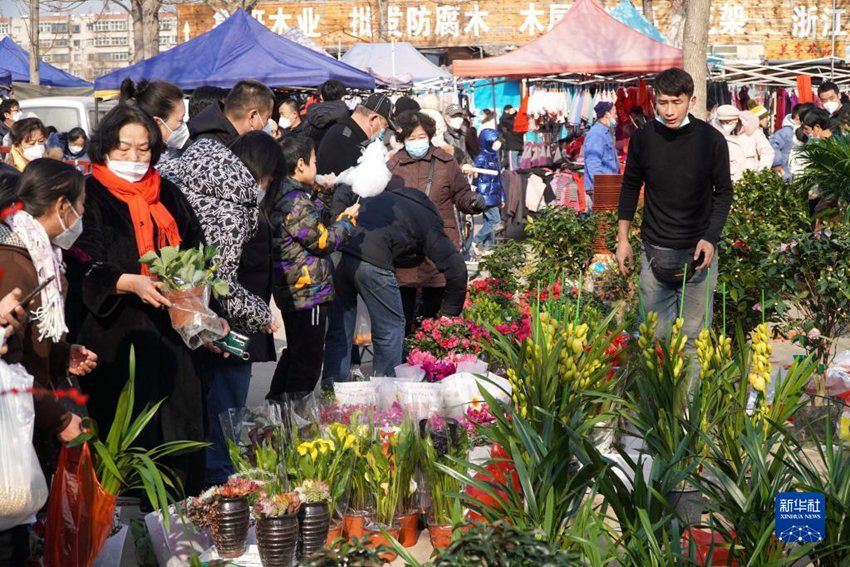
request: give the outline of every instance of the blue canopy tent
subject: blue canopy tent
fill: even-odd
[[[30,83],[29,53],[16,44],[9,36],[0,39],[0,75],[6,70],[11,76],[11,82]],[[54,87],[91,87],[91,84],[43,61],[39,61],[40,85]]]
[[[258,80],[272,87],[315,87],[330,79],[335,79],[352,88],[375,89],[375,81],[369,74],[276,34],[250,16],[245,10],[240,9],[217,27],[163,53],[120,70],[105,75],[95,80],[95,91],[118,90],[124,78],[169,80],[187,91],[207,84],[228,89],[245,78]]]
[[[630,0],[621,0],[621,2],[609,12],[611,16],[635,30],[653,39],[662,43],[668,43],[667,40],[655,26],[640,12],[636,9]]]
[[[12,82],[11,76],[11,72],[6,70],[0,70],[0,86],[10,87]]]

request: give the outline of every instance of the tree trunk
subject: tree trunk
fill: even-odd
[[[685,7],[686,12],[684,31],[683,57],[685,70],[690,73],[693,78],[695,86],[696,105],[692,112],[695,116],[702,119],[706,117],[706,97],[708,34],[709,29],[711,0],[687,0]]]
[[[642,0],[642,9],[644,17],[651,23],[656,26],[654,16],[652,0]]]
[[[40,76],[39,61],[40,57],[39,36],[40,36],[39,23],[40,18],[39,13],[39,0],[30,0],[30,9],[29,13],[30,19],[29,33],[30,41],[30,55],[29,59],[30,71],[30,84],[35,85],[40,85]]]
[[[682,47],[683,43],[684,24],[685,16],[685,9],[684,0],[671,0],[670,11],[670,25],[668,33],[668,39],[673,46]]]
[[[161,6],[161,0],[131,0],[131,16],[133,28],[134,62],[139,62],[159,54],[159,10]]]

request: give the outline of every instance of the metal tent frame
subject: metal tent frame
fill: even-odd
[[[731,86],[758,83],[762,85],[780,87],[793,88],[797,86],[796,79],[798,75],[806,75],[827,78],[840,86],[845,85],[850,85],[850,67],[844,59],[836,57],[826,57],[812,60],[751,62],[729,61],[725,60],[711,64],[709,68],[709,80],[727,82]]]

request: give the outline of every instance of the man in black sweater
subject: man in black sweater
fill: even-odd
[[[705,324],[707,285],[712,297],[717,276],[717,244],[726,221],[733,196],[730,175],[728,146],[722,134],[705,122],[689,114],[695,103],[693,78],[683,70],[673,68],[660,73],[655,79],[657,119],[646,124],[635,132],[631,138],[619,205],[618,241],[616,255],[622,274],[627,274],[633,266],[633,252],[628,240],[628,234],[638,203],[639,193],[644,185],[644,211],[641,232],[642,246],[640,284],[645,312],[658,312],[659,320],[657,335],[662,338],[679,315],[683,280],[687,280],[683,309],[683,332],[692,342]]]
[[[323,383],[332,388],[332,382],[349,380],[350,355],[357,310],[357,295],[361,297],[369,312],[374,353],[372,376],[393,376],[395,366],[401,364],[405,326],[405,319],[400,290],[394,272],[395,268],[416,266],[428,257],[445,276],[446,285],[440,310],[440,315],[455,316],[461,313],[466,296],[468,274],[463,258],[444,230],[442,218],[436,207],[424,192],[411,188],[399,188],[362,200],[355,234],[342,250],[342,257],[334,275],[335,297],[330,318],[341,323],[330,325],[326,336]]]

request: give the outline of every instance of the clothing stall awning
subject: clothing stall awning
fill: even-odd
[[[622,0],[619,4],[610,11],[611,15],[618,20],[633,29],[655,40],[667,44],[667,40],[659,30],[632,4],[631,0]]]
[[[845,60],[833,56],[819,59],[791,61],[743,62],[725,60],[710,66],[710,80],[715,81],[721,81],[732,85],[757,84],[767,86],[794,88],[798,85],[796,79],[798,75],[807,75],[833,81],[839,85],[850,85],[850,68]]]
[[[29,52],[17,45],[9,36],[0,39],[0,72],[9,71],[12,81],[18,83],[30,83]],[[91,84],[41,60],[39,64],[40,84],[51,87],[91,87]]]
[[[449,79],[452,75],[431,62],[412,45],[406,42],[395,42],[393,43],[364,43],[356,44],[342,57],[342,61],[357,68],[368,72],[381,82],[386,82],[392,84],[412,84],[439,79]]]
[[[607,73],[645,73],[658,72],[674,66],[682,66],[683,61],[681,49],[656,41],[622,23],[608,13],[593,0],[579,0],[550,31],[532,42],[504,55],[488,58],[457,61],[452,65],[455,76],[474,77],[530,77],[550,75]]]
[[[278,35],[252,17],[244,9],[239,9],[225,21],[211,30],[156,56],[98,78],[95,82],[96,91],[118,89],[125,78],[137,80],[144,78],[170,81],[187,90],[206,85],[230,88],[243,79],[255,79],[271,87],[316,87],[330,79],[337,79],[350,88],[375,89],[375,81],[369,74]]]

